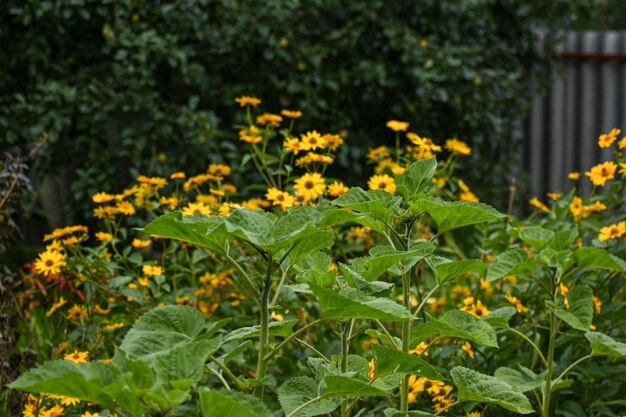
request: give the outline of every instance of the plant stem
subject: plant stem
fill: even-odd
[[[308,324],[307,324],[293,333],[285,339],[269,353],[265,356],[265,360],[268,361],[276,355],[282,348],[299,335],[310,327],[314,326],[322,321],[322,319],[318,319]]]
[[[569,371],[570,371],[576,366],[582,362],[586,360],[591,358],[594,354],[589,354],[587,355],[582,357],[573,363],[560,374],[555,381],[553,385],[555,385],[563,379]]]
[[[267,350],[269,343],[269,299],[272,281],[272,275],[274,271],[274,263],[271,254],[268,259],[267,267],[267,271],[262,290],[260,302],[260,325],[259,348],[256,376],[256,380],[261,384],[255,388],[255,395],[262,400],[264,392],[263,380],[266,374],[267,363],[266,358]]]
[[[549,310],[549,320],[550,324],[548,353],[546,362],[547,364],[547,370],[545,380],[543,396],[543,404],[541,416],[544,417],[550,417],[550,400],[551,398],[553,366],[554,356],[559,323],[557,322],[557,318],[552,310]],[[555,304],[557,299],[555,274],[553,275],[551,281],[551,288],[550,295],[552,303]]]
[[[354,322],[354,319],[349,319],[345,324],[342,330],[341,339],[342,346],[341,365],[341,372],[346,374],[348,363],[349,345],[351,337],[352,330]],[[347,398],[342,401],[341,407],[341,417],[350,417],[349,399]]]
[[[410,309],[410,276],[413,269],[412,268],[402,275],[403,289],[403,304],[405,308]],[[402,352],[408,354],[410,347],[410,331],[411,321],[409,320],[402,323],[402,344],[401,348]],[[401,407],[400,411],[408,411],[408,397],[409,389],[408,385],[409,377],[407,373],[404,377],[401,389]]]
[[[243,392],[244,388],[243,384],[239,380],[225,365],[212,355],[209,358],[223,373],[227,375],[232,382],[236,385],[237,389],[241,390]]]
[[[296,415],[299,411],[303,409],[307,406],[323,398],[323,396],[318,396],[306,402],[295,408],[292,412],[287,415],[287,417],[292,417]]]
[[[513,328],[507,326],[507,330],[508,330],[518,335],[528,342],[535,350],[538,354],[542,361],[544,365],[544,366],[548,367],[548,363],[545,357],[539,348],[531,339],[521,332]]]

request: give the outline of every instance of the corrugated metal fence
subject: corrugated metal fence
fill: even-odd
[[[523,164],[530,176],[531,193],[536,196],[544,196],[546,192],[559,190],[568,183],[567,174],[572,171],[586,172],[591,166],[610,157],[610,150],[597,147],[598,136],[616,127],[626,131],[626,32],[576,32],[568,34],[559,49],[558,73],[548,93],[535,98],[525,129],[525,142],[523,152]],[[583,187],[589,186],[588,181],[582,181]]]

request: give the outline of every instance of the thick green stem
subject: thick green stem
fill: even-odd
[[[346,373],[348,369],[348,363],[349,345],[351,337],[352,330],[354,322],[354,319],[351,319],[346,322],[344,327],[342,330],[342,339],[341,337],[342,348],[341,363],[340,367],[342,373]],[[341,417],[350,417],[350,403],[348,398],[342,401],[341,410]]]
[[[541,417],[550,417],[550,405],[552,386],[553,366],[555,349],[556,345],[556,340],[558,332],[559,323],[556,316],[551,309],[549,312],[549,344],[546,362],[547,368],[544,386],[542,410]],[[556,302],[557,297],[556,288],[556,283],[555,274],[552,276],[550,296],[553,306]]]
[[[410,309],[410,278],[412,269],[402,275],[403,289],[403,304],[405,308]],[[411,322],[408,320],[402,323],[402,342],[401,349],[403,353],[408,353],[410,349],[410,330]],[[404,377],[401,389],[401,411],[408,411],[408,398],[409,388],[408,384],[409,376],[407,373]]]
[[[255,395],[259,398],[263,398],[264,391],[263,380],[266,374],[267,362],[266,358],[269,341],[269,321],[270,319],[269,304],[270,293],[274,268],[273,258],[270,256],[268,260],[267,271],[262,290],[260,302],[260,325],[259,348],[258,359],[257,364],[256,379],[259,384],[255,389]]]

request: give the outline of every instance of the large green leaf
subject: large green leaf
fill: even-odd
[[[419,214],[426,212],[431,216],[437,225],[437,233],[441,234],[454,229],[466,226],[473,225],[505,217],[505,216],[492,207],[485,204],[473,202],[447,202],[429,198],[425,199],[418,199],[410,202],[410,207],[415,214]]]
[[[426,259],[426,262],[439,279],[440,282],[469,273],[476,272],[479,276],[485,274],[487,270],[487,267],[482,260],[473,259],[453,261],[439,256],[431,256]]]
[[[482,320],[488,323],[491,327],[496,328],[506,328],[510,319],[516,312],[516,308],[511,306],[503,307],[492,311],[487,315],[481,318]]]
[[[286,415],[291,415],[291,413],[300,407],[302,408],[292,415],[295,417],[308,417],[331,413],[341,404],[341,398],[337,398],[327,397],[318,399],[304,407],[302,405],[316,398],[321,396],[318,384],[312,378],[306,377],[296,377],[288,380],[279,388],[279,401]]]
[[[588,332],[584,334],[590,343],[593,355],[605,355],[623,358],[626,357],[626,343],[619,342],[610,337],[609,336],[599,332]]]
[[[586,248],[580,248],[575,251],[575,258],[579,266],[582,266],[626,273],[626,262],[620,258],[613,255],[604,249],[600,248],[592,248],[588,247]]]
[[[553,231],[543,228],[539,226],[530,226],[524,228],[519,231],[519,238],[534,248],[539,249],[544,247],[554,238],[555,234]]]
[[[536,261],[528,261],[528,255],[523,249],[511,249],[500,254],[496,257],[495,261],[488,265],[487,276],[486,280],[489,282],[496,280],[509,275],[526,275],[532,273],[536,265]]]
[[[395,183],[399,193],[402,194],[407,201],[413,200],[416,196],[429,194],[433,188],[434,185],[432,181],[437,165],[437,162],[435,158],[430,158],[426,159],[422,159],[415,162],[401,174],[395,177]]]
[[[427,323],[417,327],[412,330],[412,345],[416,344],[432,336],[437,335],[445,337],[457,337],[472,341],[478,344],[487,346],[498,347],[497,339],[495,330],[485,321],[466,312],[458,310],[450,310],[438,319],[431,317]]]
[[[293,333],[292,329],[297,324],[299,320],[296,319],[292,320],[272,322],[269,325],[269,332],[270,336],[280,336],[285,337],[289,336]],[[225,342],[229,342],[235,340],[239,340],[249,338],[257,338],[260,334],[260,324],[255,326],[245,327],[237,329],[228,334],[224,339]]]
[[[223,218],[216,216],[182,216],[180,212],[173,212],[168,214],[158,217],[141,230],[146,234],[166,237],[191,243],[201,247],[207,248],[219,253],[223,253],[224,243],[230,238],[225,228]]]
[[[554,310],[556,315],[572,327],[578,330],[584,331],[588,331],[592,322],[593,314],[593,301],[592,299],[593,293],[590,287],[584,285],[580,285],[571,289],[568,293],[567,297],[570,306],[569,309],[564,309],[560,307],[556,307]]]
[[[175,347],[165,354],[157,356],[154,362],[154,369],[161,380],[167,382],[173,387],[177,389],[186,390],[192,384],[197,382],[203,377],[204,365],[209,355],[215,353],[221,344],[221,338],[208,339],[204,338],[187,344]]]
[[[545,376],[543,373],[538,375],[536,374],[525,374],[517,370],[505,367],[500,367],[495,372],[494,377],[507,383],[516,390],[522,393],[530,391],[541,387],[545,380]]]
[[[366,382],[351,377],[339,375],[330,375],[323,378],[327,388],[324,394],[325,396],[330,397],[340,396],[343,397],[356,397],[379,396],[389,396],[386,392]]]
[[[169,353],[172,349],[192,343],[203,329],[205,321],[203,314],[192,307],[176,305],[156,308],[143,315],[140,319],[129,331],[120,346],[130,359],[138,359],[150,363],[158,356]]]
[[[356,223],[381,233],[385,231],[386,227],[383,221],[375,218],[368,214],[355,212],[344,209],[333,209],[325,212],[323,220],[321,222],[321,227],[332,226],[347,223]]]
[[[435,414],[419,411],[409,411],[405,412],[394,409],[389,408],[384,410],[384,416],[387,417],[422,417],[435,416]]]
[[[314,285],[310,285],[319,302],[322,309],[322,317],[326,319],[340,319],[351,318],[374,319],[390,321],[409,321],[412,317],[411,313],[401,305],[389,299],[369,296],[353,288],[348,287],[337,292]]]
[[[241,208],[235,208],[229,216],[225,218],[226,229],[233,235],[244,239],[258,246],[265,246],[270,245],[276,216],[270,213],[262,211],[257,211]]]
[[[429,363],[416,355],[412,355],[381,345],[372,345],[376,356],[375,369],[375,378],[393,374],[413,374],[430,379],[439,380],[444,379]]]
[[[453,380],[458,389],[458,400],[485,402],[497,404],[509,410],[522,414],[529,414],[534,412],[534,411],[527,397],[515,389],[507,383],[497,378],[479,373],[473,370],[463,367],[454,367],[451,372]]]
[[[273,414],[261,400],[244,393],[233,391],[212,390],[203,387],[199,389],[200,403],[203,417],[273,417]]]
[[[400,205],[401,199],[385,191],[379,190],[372,190],[366,191],[358,187],[351,187],[348,191],[338,198],[332,201],[333,204],[343,207],[351,209],[357,212],[368,214],[379,220],[387,221],[390,216]]]
[[[351,287],[355,288],[369,295],[375,295],[387,290],[395,284],[381,281],[368,281],[356,271],[352,268],[339,262],[338,266],[343,277]]]
[[[413,245],[410,250],[404,251],[397,250],[390,246],[382,245],[374,247],[370,252],[370,256],[359,258],[353,261],[352,268],[367,280],[370,281],[376,278],[390,268],[403,261],[403,270],[408,269],[420,260],[431,254],[436,249],[435,245],[429,242],[420,242]]]

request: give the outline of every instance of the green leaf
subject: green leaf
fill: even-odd
[[[506,328],[511,318],[517,312],[516,308],[511,306],[507,306],[491,311],[491,313],[483,317],[482,316],[482,320],[488,323],[492,327],[497,329],[500,328]]]
[[[198,390],[203,417],[273,417],[273,414],[261,400],[244,393],[233,391],[212,390],[203,387]]]
[[[496,280],[509,275],[527,275],[533,272],[537,262],[535,260],[531,261],[528,260],[528,255],[523,249],[511,249],[500,254],[496,257],[495,261],[488,265],[486,282],[488,282]]]
[[[396,409],[393,409],[389,408],[384,410],[384,413],[385,417],[422,417],[434,416],[436,415],[430,413],[419,411],[413,411],[403,412]]]
[[[391,283],[379,281],[368,281],[352,268],[339,262],[338,266],[343,277],[351,287],[355,288],[369,295],[375,295],[387,290],[394,285]]]
[[[322,207],[302,206],[290,207],[286,212],[285,215],[279,218],[272,230],[271,241],[271,245],[265,246],[268,251],[274,252],[291,247],[293,244],[297,244],[306,240],[311,240],[322,237],[313,237],[314,234],[327,233],[331,231],[322,231],[319,229],[321,220],[326,208]],[[332,244],[332,235],[325,237],[325,241],[330,240]],[[321,245],[318,249],[324,248],[328,246]]]
[[[330,397],[340,396],[343,397],[351,397],[384,396],[389,396],[386,392],[366,382],[363,382],[354,378],[340,375],[330,375],[323,378],[327,388],[323,396]]]
[[[288,380],[280,387],[278,399],[286,415],[290,415],[295,410],[300,407],[305,403],[317,397],[321,396],[318,385],[312,378],[304,377],[296,377]],[[321,398],[302,408],[292,416],[297,417],[308,417],[331,413],[340,405],[342,400],[339,398]]]
[[[127,354],[129,359],[138,359],[150,363],[159,355],[166,354],[176,347],[193,342],[204,327],[205,320],[203,314],[192,307],[176,305],[156,308],[143,315],[135,325],[131,328],[119,347]]]
[[[334,209],[326,211],[321,224],[322,227],[333,226],[348,223],[355,223],[372,229],[380,233],[385,232],[386,227],[384,222],[364,213],[353,212],[343,209]]]
[[[466,312],[458,310],[450,310],[438,319],[431,317],[427,323],[417,327],[412,332],[412,345],[416,344],[432,336],[437,335],[444,337],[456,337],[472,341],[480,345],[498,347],[497,339],[495,330],[485,321]]]
[[[583,331],[588,331],[592,322],[593,314],[593,301],[592,299],[593,293],[590,287],[584,285],[580,285],[573,288],[568,292],[567,296],[570,306],[570,308],[566,310],[560,307],[555,307],[555,314],[569,325],[575,329]]]
[[[407,354],[385,346],[379,345],[372,345],[377,359],[375,363],[375,378],[393,374],[413,374],[435,380],[440,380],[444,378],[427,362],[418,356]]]
[[[351,209],[357,212],[368,214],[379,220],[386,221],[390,215],[399,207],[402,200],[385,191],[379,190],[372,190],[366,191],[358,187],[351,187],[348,191],[338,198],[332,201],[333,204],[343,207]]]
[[[242,238],[258,246],[266,246],[270,244],[276,216],[270,213],[262,211],[257,211],[241,208],[235,208],[232,212],[224,221],[228,232],[235,236]]]
[[[144,233],[151,235],[156,235],[191,243],[201,247],[207,248],[218,253],[224,253],[223,247],[225,242],[230,239],[224,225],[223,218],[215,216],[183,216],[177,211],[158,217],[141,230]]]
[[[554,238],[555,234],[553,231],[543,228],[539,226],[530,226],[524,228],[519,231],[519,238],[534,248],[539,249],[544,247]]]
[[[156,357],[154,364],[154,368],[160,379],[167,382],[174,388],[184,390],[188,389],[190,385],[197,382],[203,377],[204,365],[209,355],[214,354],[221,345],[221,338],[215,338],[213,339],[200,339],[186,345],[181,345],[172,349],[167,353]]]
[[[431,256],[426,259],[426,262],[437,276],[440,282],[469,273],[475,272],[480,276],[485,274],[487,270],[487,267],[482,260],[473,259],[454,261],[438,256]]]
[[[623,358],[626,357],[626,343],[619,342],[610,337],[609,336],[599,332],[588,332],[584,335],[590,343],[593,355],[605,355]]]
[[[435,245],[429,242],[420,242],[413,245],[410,250],[406,251],[397,250],[390,246],[384,245],[377,246],[371,249],[370,256],[355,259],[352,264],[352,268],[369,281],[373,280],[390,268],[402,261],[403,265],[402,272],[411,267],[420,260],[431,254],[436,249]]]
[[[579,266],[584,267],[584,266],[594,268],[626,273],[626,262],[620,258],[613,255],[604,249],[598,248],[580,248],[575,251],[575,258]]]
[[[434,186],[432,179],[434,175],[437,164],[436,158],[429,158],[427,159],[422,159],[415,162],[401,174],[395,177],[395,182],[397,189],[404,197],[408,201],[413,200],[416,196],[429,194]]]
[[[437,233],[441,234],[454,229],[466,226],[473,225],[505,217],[505,216],[492,207],[485,204],[473,202],[446,202],[429,198],[427,199],[420,199],[410,202],[410,207],[415,214],[420,214],[425,211],[431,216],[437,225]]]
[[[299,320],[295,319],[294,320],[271,322],[269,325],[269,332],[270,336],[277,336],[288,337],[293,333],[292,328],[297,324]],[[260,325],[257,326],[245,327],[234,330],[225,337],[224,341],[227,342],[249,338],[258,337],[260,334]]]
[[[572,225],[556,232],[547,247],[556,251],[569,250],[571,246],[575,241],[579,234],[577,225]]]
[[[390,321],[409,321],[412,317],[411,313],[401,305],[391,300],[384,298],[378,298],[369,296],[353,288],[348,287],[337,292],[317,286],[311,284],[311,288],[318,299],[322,310],[322,318],[329,319],[359,318],[366,319],[374,319]]]
[[[289,259],[291,264],[295,263],[307,255],[318,250],[330,248],[334,243],[333,232],[329,230],[312,230],[303,237],[302,240],[295,244],[294,248],[289,254]]]
[[[454,367],[451,372],[453,380],[458,389],[458,400],[485,402],[498,404],[506,409],[522,414],[529,414],[534,412],[534,411],[527,397],[523,394],[517,391],[509,384],[497,378],[480,373],[464,367]]]
[[[505,382],[519,392],[524,393],[541,387],[545,380],[545,375],[543,374],[531,376],[532,375],[525,375],[519,371],[510,368],[500,367],[495,372],[494,377]]]

